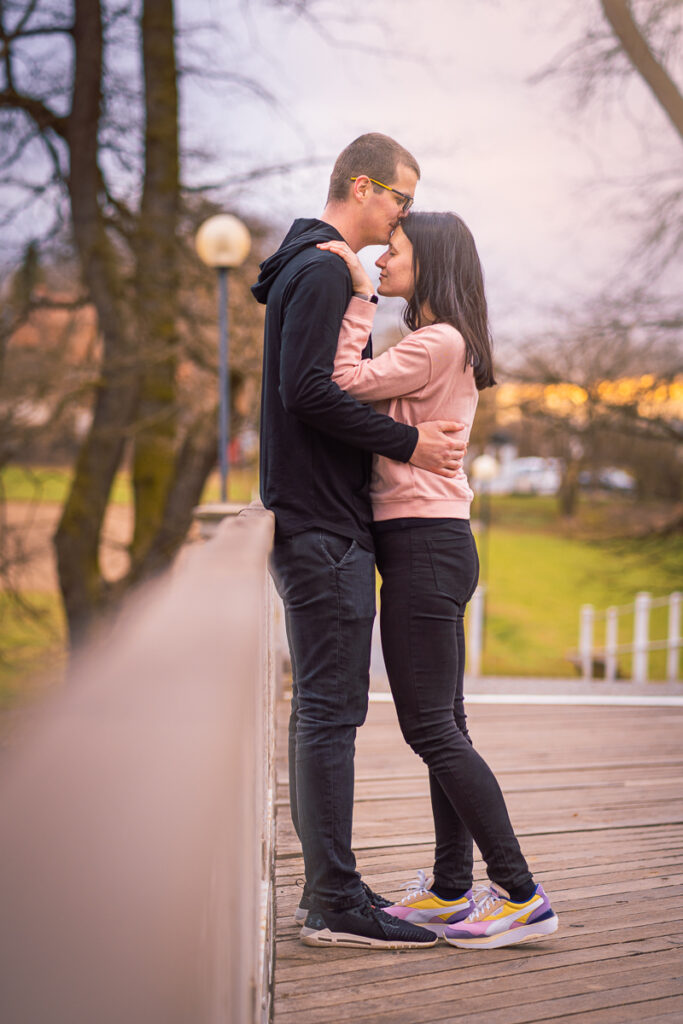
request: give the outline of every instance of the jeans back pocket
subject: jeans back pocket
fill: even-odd
[[[479,575],[479,560],[475,540],[471,533],[462,531],[453,532],[446,527],[439,535],[428,538],[427,542],[436,589],[441,593],[445,594],[460,605],[466,604],[471,598],[477,586]]]

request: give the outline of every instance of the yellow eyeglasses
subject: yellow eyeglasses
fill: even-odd
[[[394,188],[372,178],[368,178],[372,183],[391,192],[400,197],[403,200],[401,208],[405,213],[410,209],[414,202],[414,197],[406,194]],[[360,176],[356,176],[349,179],[352,181],[356,181]]]

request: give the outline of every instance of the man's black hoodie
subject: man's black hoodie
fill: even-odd
[[[259,279],[251,290],[258,301],[267,305],[266,313],[261,418],[260,487],[263,504],[275,512],[278,536],[282,539],[311,528],[322,528],[356,540],[371,549],[369,484],[372,451],[407,463],[417,443],[417,428],[396,422],[351,398],[331,380],[339,332],[352,291],[350,274],[341,257],[315,248],[318,242],[343,238],[335,228],[317,219],[297,219],[276,253],[261,263]]]

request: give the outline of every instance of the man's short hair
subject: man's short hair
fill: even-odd
[[[351,177],[366,175],[388,185],[395,180],[398,165],[402,164],[413,170],[419,179],[421,170],[413,155],[393,139],[380,133],[367,133],[357,138],[342,151],[335,162],[331,177],[327,201],[342,201],[347,199],[352,185]]]

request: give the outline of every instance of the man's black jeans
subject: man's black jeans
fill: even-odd
[[[472,836],[487,865],[489,878],[508,890],[526,885],[532,878],[511,825],[502,793],[490,768],[472,746],[468,735],[463,700],[463,683],[465,663],[464,611],[477,585],[479,568],[476,546],[468,520],[451,519],[446,523],[422,524],[401,529],[375,530],[377,564],[382,577],[380,623],[384,658],[400,724],[405,739],[428,765],[436,841],[434,872],[434,886],[467,891],[472,882]]]
[[[351,847],[354,780],[355,729],[364,723],[367,711],[372,628],[375,612],[375,574],[373,554],[347,538],[316,528],[276,542],[271,557],[271,573],[284,604],[293,675],[293,691],[289,738],[290,800],[293,822],[302,845],[308,893],[313,904],[323,909],[338,910],[357,905],[365,900]]]

